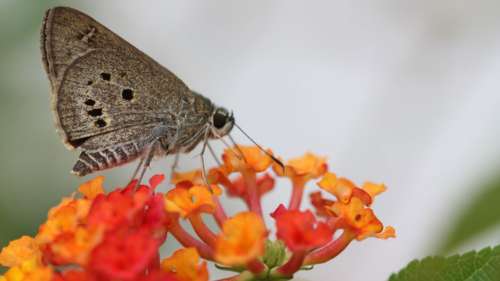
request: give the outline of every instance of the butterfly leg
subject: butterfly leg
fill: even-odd
[[[151,144],[153,145],[150,145],[147,151],[143,157],[141,159],[140,164],[137,170],[142,166],[141,174],[140,175],[136,184],[136,188],[140,185],[147,169],[149,167],[154,155],[155,147],[155,143]]]
[[[170,127],[163,125],[159,125],[152,130],[151,137],[145,140],[146,147],[140,161],[138,166],[135,171],[133,175],[133,180],[141,169],[141,171],[136,186],[136,187],[140,185],[147,169],[150,165],[155,153],[156,149],[158,148],[157,145],[161,145],[159,139],[168,134]]]
[[[203,141],[203,146],[201,151],[199,155],[200,157],[202,168],[201,173],[202,171],[202,176],[204,183],[208,186],[210,186],[207,179],[205,162],[204,155],[206,149],[208,144],[208,135],[209,131],[208,128],[205,132],[204,140]]]
[[[207,146],[209,150],[209,151],[214,159],[218,166],[222,166],[222,164],[218,158],[213,148],[210,144],[210,143],[207,142]]]
[[[205,163],[204,156],[205,149],[207,145],[207,140],[205,140],[202,150],[199,156],[200,156],[201,161],[202,169],[201,168],[202,176],[203,180],[206,185],[209,186],[208,180],[207,179]]]
[[[176,169],[178,166],[179,159],[180,157],[180,153],[176,153],[175,156],[174,161],[171,167],[170,180],[171,182],[173,178],[173,176],[174,174]]]
[[[132,176],[131,181],[135,179],[139,171],[143,164],[145,158],[143,155],[140,159],[139,163],[136,168]]]

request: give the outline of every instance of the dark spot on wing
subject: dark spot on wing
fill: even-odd
[[[103,114],[102,112],[102,108],[96,108],[98,109],[93,109],[86,112],[90,115],[90,116],[95,117],[101,116]]]
[[[95,105],[96,101],[95,103],[95,100],[91,99],[87,99],[84,103],[89,106],[91,106]]]
[[[108,73],[104,73],[104,72],[100,74],[101,78],[106,81],[110,81],[111,78],[111,74]]]
[[[129,101],[133,99],[134,95],[133,91],[130,89],[125,89],[123,90],[122,91],[122,98],[125,100]]]
[[[105,127],[107,124],[105,120],[101,119],[97,119],[94,123],[96,127],[101,128]]]

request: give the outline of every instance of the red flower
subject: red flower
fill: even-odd
[[[248,195],[248,187],[244,177],[239,177],[229,185],[226,188],[229,196],[239,197],[247,201],[249,200]],[[270,191],[274,188],[275,180],[267,172],[263,175],[256,178],[256,188],[257,194],[259,198],[263,196],[266,193]]]
[[[332,239],[332,230],[324,222],[317,222],[312,212],[308,211],[288,210],[281,204],[271,215],[276,220],[277,232],[277,237],[283,241],[291,251],[295,252],[300,251],[308,251],[326,244]]]
[[[77,270],[69,270],[55,276],[54,277],[53,281],[97,281],[97,279],[91,274],[85,271]]]
[[[179,280],[169,273],[167,273],[163,271],[160,269],[159,269],[149,273],[148,275],[140,279],[140,281],[179,281]]]
[[[149,264],[156,258],[158,249],[162,241],[156,239],[151,231],[145,228],[134,231],[132,231],[126,227],[108,234],[102,243],[95,248],[91,254],[89,267],[91,271],[104,278],[104,280],[132,280],[145,271]]]
[[[118,189],[106,195],[102,193],[96,197],[92,205],[88,215],[87,222],[90,227],[103,227],[106,231],[111,231],[125,224],[131,227],[135,226],[137,227],[144,223],[146,218],[152,216],[153,212],[157,213],[153,216],[160,216],[159,209],[163,209],[163,203],[153,192],[154,188],[163,180],[164,176],[158,175],[151,178],[150,183],[152,187],[142,186],[135,190],[136,181],[132,181],[125,189]],[[161,225],[161,221],[156,221],[155,227]],[[152,227],[150,219],[148,224]]]

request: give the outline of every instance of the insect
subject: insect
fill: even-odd
[[[56,7],[48,10],[45,15],[41,32],[41,48],[43,64],[49,78],[51,87],[52,108],[58,133],[68,148],[81,150],[79,157],[73,167],[72,172],[79,176],[114,167],[139,159],[140,163],[134,175],[143,167],[139,182],[153,157],[190,152],[199,144],[203,143],[202,154],[209,139],[221,138],[229,134],[235,123],[234,115],[226,109],[215,105],[207,98],[189,89],[183,82],[167,69],[89,16],[75,9],[64,7]]]

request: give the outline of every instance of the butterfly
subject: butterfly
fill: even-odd
[[[193,91],[173,73],[89,16],[75,9],[66,7],[56,7],[48,10],[45,15],[41,31],[41,48],[43,64],[51,85],[52,108],[58,133],[67,148],[82,151],[72,170],[74,174],[81,176],[118,166],[140,158],[140,163],[133,176],[143,167],[140,180],[153,157],[191,152],[198,144],[203,143],[202,152],[207,145],[208,140],[221,138],[229,134],[235,124],[234,116],[227,109],[215,105],[207,98]]]

